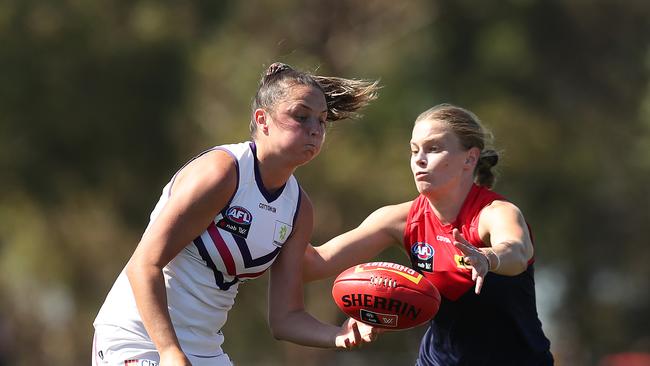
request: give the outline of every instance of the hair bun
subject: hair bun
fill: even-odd
[[[275,62],[268,67],[265,76],[268,77],[277,74],[281,72],[293,70],[294,69],[290,66],[286,64],[279,62]]]
[[[485,150],[481,152],[479,159],[484,161],[491,167],[495,166],[498,163],[499,157],[498,153],[494,150]]]

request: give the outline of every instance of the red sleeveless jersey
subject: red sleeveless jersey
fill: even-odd
[[[453,229],[457,228],[465,239],[476,247],[486,247],[478,234],[478,223],[481,210],[495,200],[505,200],[504,197],[486,188],[473,184],[465,200],[455,221],[449,224],[442,224],[432,210],[428,200],[425,196],[421,195],[413,201],[406,223],[404,237],[404,248],[410,256],[412,267],[418,270],[431,282],[436,286],[442,296],[450,300],[455,300],[475,285],[471,277],[471,267],[466,264],[462,252],[453,245],[454,239],[452,233]]]

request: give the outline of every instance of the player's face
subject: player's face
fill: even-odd
[[[282,152],[284,156],[291,159],[296,166],[304,164],[313,159],[319,153],[325,137],[325,133],[327,114],[327,107],[324,94],[319,89],[309,86],[299,85],[291,88],[286,98],[278,103],[273,111],[269,114],[270,118],[269,125],[269,134],[272,138],[271,142],[277,150]]]
[[[464,150],[458,138],[449,128],[445,122],[434,120],[424,120],[417,123],[413,129],[411,143],[411,166],[418,192],[425,194],[437,194],[446,192],[459,185],[467,166],[468,151]]]

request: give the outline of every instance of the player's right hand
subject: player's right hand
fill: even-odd
[[[350,348],[358,347],[365,343],[369,343],[375,340],[380,332],[380,329],[358,321],[352,318],[348,318],[341,327],[341,331],[337,334],[335,342],[337,348],[352,349]]]
[[[490,264],[487,255],[471,244],[461,235],[458,229],[453,229],[454,242],[454,246],[463,252],[465,262],[469,264],[472,268],[472,280],[476,281],[475,288],[475,293],[479,295],[485,278],[485,277],[489,270]]]

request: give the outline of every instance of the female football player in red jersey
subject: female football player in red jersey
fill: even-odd
[[[355,264],[369,260],[392,244],[397,244],[404,248],[413,266],[436,286],[442,296],[442,303],[421,342],[417,365],[552,365],[553,361],[548,340],[542,330],[536,308],[533,272],[533,245],[529,228],[519,208],[491,189],[495,178],[491,169],[499,161],[497,152],[486,147],[488,135],[475,115],[466,109],[443,103],[426,111],[416,119],[410,143],[412,171],[419,196],[412,201],[383,207],[374,212],[356,228],[314,248],[310,247],[305,257],[304,274],[306,280],[330,277]]]
[[[316,76],[277,63],[270,66],[263,76],[253,103],[251,121],[252,141],[215,147],[194,158],[178,171],[167,185],[151,215],[151,220],[131,258],[111,289],[95,321],[93,365],[157,364],[164,365],[231,365],[230,359],[221,347],[224,337],[221,329],[234,302],[239,283],[260,276],[270,267],[269,304],[269,324],[274,337],[308,346],[348,348],[372,340],[372,328],[349,318],[341,327],[321,323],[304,310],[302,291],[302,266],[304,253],[313,228],[313,209],[310,201],[293,176],[296,168],[309,162],[320,153],[327,123],[349,117],[376,97],[377,83],[339,78]]]

